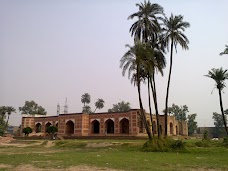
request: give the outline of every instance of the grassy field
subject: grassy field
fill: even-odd
[[[182,153],[172,152],[144,152],[140,149],[145,142],[145,140],[63,140],[47,141],[39,140],[35,141],[23,140],[17,140],[7,145],[0,145],[0,170],[15,170],[16,166],[31,165],[36,168],[65,170],[67,168],[74,166],[82,166],[96,167],[102,170],[102,168],[110,168],[120,170],[132,171],[161,170],[174,170],[172,171],[181,170],[228,170],[228,149],[219,145],[220,142],[211,143],[210,147],[195,147],[195,141],[189,140],[187,142],[187,152]]]

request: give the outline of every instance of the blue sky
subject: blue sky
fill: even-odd
[[[113,104],[122,100],[129,101],[133,109],[139,107],[138,102],[137,89],[131,84],[127,77],[122,77],[119,65],[119,60],[127,50],[125,44],[134,44],[129,32],[129,27],[133,24],[134,20],[127,20],[128,16],[138,10],[135,4],[143,1],[127,0],[107,1],[103,0],[83,1],[36,0],[32,1],[26,0],[11,0],[7,1],[0,1],[0,77],[1,81],[0,88],[0,105],[9,105],[17,108],[23,105],[26,100],[34,100],[45,108],[49,115],[56,115],[56,107],[59,102],[63,113],[64,98],[68,97],[69,112],[80,112],[83,105],[80,100],[82,94],[86,92],[92,96],[91,108],[95,109],[94,104],[97,98],[104,98],[105,106],[100,112],[107,111]],[[184,20],[189,22],[191,26],[185,33],[190,42],[188,51],[183,51],[179,46],[174,57],[174,65],[171,83],[169,104],[187,105],[191,113],[197,113],[197,121],[199,126],[213,126],[212,112],[220,112],[217,90],[211,92],[214,86],[214,82],[205,76],[211,68],[228,68],[228,56],[219,56],[220,52],[224,50],[225,46],[228,42],[228,33],[227,12],[228,1],[224,0],[217,2],[210,0],[174,1],[157,0],[150,2],[157,3],[163,6],[167,16],[173,15],[184,15]],[[161,112],[165,107],[165,94],[169,62],[169,52],[166,56],[168,64],[164,77],[157,76],[159,111]],[[19,125],[22,116],[18,110],[10,119],[10,124]],[[144,106],[148,112],[146,84],[142,90]],[[228,109],[228,89],[226,88],[223,94],[224,108]]]

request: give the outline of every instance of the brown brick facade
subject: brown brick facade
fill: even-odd
[[[22,129],[28,126],[32,128],[34,132],[40,132],[45,133],[49,125],[54,125],[58,127],[58,134],[61,135],[84,136],[145,136],[146,132],[141,119],[140,113],[138,109],[133,109],[127,112],[107,113],[81,114],[83,113],[60,114],[59,116],[50,116],[40,117],[36,116],[32,117],[24,116],[22,118]],[[168,135],[183,135],[188,136],[188,130],[187,123],[178,121],[172,116],[168,116]],[[151,128],[154,132],[154,134],[157,134],[157,129],[156,118],[154,114],[152,119],[153,125],[153,129],[150,119],[149,114],[147,114],[147,122],[149,123]],[[159,119],[160,123],[161,133],[164,134],[165,126],[165,120],[164,115],[160,115]]]

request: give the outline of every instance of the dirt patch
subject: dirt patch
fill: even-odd
[[[88,147],[96,147],[94,148],[99,147],[107,147],[116,145],[120,145],[122,143],[112,143],[105,142],[101,143],[89,143],[85,146]]]
[[[0,165],[0,169],[4,169],[11,168],[13,167],[11,165],[1,164]]]
[[[9,143],[11,143],[9,142],[16,140],[14,138],[9,136],[5,137],[1,137],[0,135],[0,146],[2,144]]]
[[[46,145],[43,147],[49,148],[54,146],[55,144],[55,142],[53,141],[48,141]]]
[[[53,169],[51,168],[52,169],[47,169],[37,168],[31,165],[20,165],[13,169],[15,171],[120,171],[122,170],[118,170],[107,168],[100,168],[96,167],[84,166],[75,166],[67,168],[62,169],[60,168]]]

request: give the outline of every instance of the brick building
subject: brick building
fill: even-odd
[[[81,113],[77,113],[61,114],[57,116],[39,116],[23,115],[22,120],[22,129],[28,126],[32,128],[34,132],[39,133],[45,133],[48,127],[51,125],[58,127],[58,135],[67,136],[67,135],[76,136],[147,136],[146,131],[143,125],[139,109],[132,109],[127,112],[99,113],[87,114]],[[181,135],[188,136],[188,127],[186,122],[184,120],[183,122],[176,120],[174,116],[168,116],[168,135]],[[153,130],[154,134],[157,134],[157,129],[156,118],[153,114],[153,129],[150,119],[149,114],[147,114],[147,121],[151,127],[151,130]],[[164,115],[160,115],[160,123],[161,133],[164,134],[165,126],[165,119]]]

